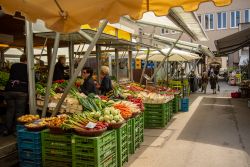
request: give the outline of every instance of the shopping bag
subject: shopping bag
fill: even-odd
[[[220,86],[218,84],[218,89],[216,90],[220,91]]]

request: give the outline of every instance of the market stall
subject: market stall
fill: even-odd
[[[143,116],[140,109],[131,108],[133,102],[124,102],[119,100],[115,102],[120,89],[115,89],[111,96],[114,96],[113,101],[104,101],[97,97],[90,96],[85,97],[77,92],[73,87],[76,79],[87,59],[97,42],[108,21],[113,22],[117,22],[121,16],[125,13],[138,20],[144,12],[153,11],[158,15],[166,15],[170,7],[181,6],[187,11],[192,11],[198,8],[199,3],[204,1],[199,0],[188,3],[185,1],[171,2],[162,1],[158,0],[154,1],[121,1],[106,1],[101,4],[96,3],[93,1],[75,1],[74,3],[67,1],[34,1],[14,1],[10,2],[5,1],[1,2],[2,9],[12,14],[16,11],[21,12],[29,21],[34,21],[38,18],[44,20],[48,27],[59,32],[70,32],[79,30],[80,25],[87,23],[93,26],[98,26],[101,19],[106,19],[100,26],[94,37],[92,38],[85,34],[81,34],[91,41],[90,45],[68,83],[60,86],[64,86],[64,93],[60,95],[60,98],[50,118],[46,118],[38,119],[38,116],[24,116],[18,119],[19,122],[25,123],[25,129],[21,130],[22,126],[19,127],[18,136],[20,159],[20,164],[34,166],[98,166],[119,166],[117,162],[123,165],[129,152],[124,149],[130,145],[132,151],[140,146],[140,144],[143,140]],[[167,96],[166,93],[162,95],[151,90],[152,96],[148,97],[147,93],[139,93],[145,103],[146,113],[145,119],[155,117],[147,108],[157,105],[155,100],[156,98],[160,106],[160,111],[165,121],[159,120],[165,123],[171,116],[171,109],[161,111],[164,104],[172,100],[173,95]],[[26,21],[27,52],[28,56],[29,81],[30,99],[35,97],[35,87],[34,78],[32,78],[33,67],[32,36],[32,27],[30,22]],[[75,97],[84,110],[79,113],[70,114],[64,117],[57,114],[65,100],[71,96]],[[48,101],[53,95],[50,96],[52,85],[52,73],[54,69],[53,64],[54,64],[59,42],[60,33],[56,33],[54,46],[47,86],[44,100]],[[214,0],[215,4],[219,6],[230,4],[230,0],[219,1]],[[34,114],[36,109],[34,101],[30,101],[30,112]],[[126,137],[130,139],[128,143],[133,143],[127,145],[121,141],[126,141]],[[127,131],[122,127],[122,124],[127,124]],[[88,6],[88,10],[84,10],[83,6]],[[49,131],[40,131],[48,127]],[[106,131],[109,127],[114,130]],[[48,8],[41,8],[44,4]],[[60,130],[62,130],[63,134],[58,134]],[[173,46],[167,54],[171,53]],[[99,137],[86,137],[95,135]],[[168,108],[172,108],[171,102]],[[134,116],[132,121],[128,119]]]

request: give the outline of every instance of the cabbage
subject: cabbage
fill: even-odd
[[[110,113],[109,109],[105,109],[107,110],[104,110],[104,115],[109,115]]]
[[[113,115],[109,115],[109,119],[112,120],[113,120]]]
[[[100,116],[99,119],[99,121],[103,122],[104,121],[104,117],[102,116]]]
[[[114,120],[112,120],[111,123],[113,123],[113,124],[117,122]]]
[[[111,110],[111,113],[113,116],[118,115],[119,111],[115,109],[116,110]]]
[[[105,115],[104,118],[104,119],[107,123],[110,119],[109,115]]]
[[[115,117],[113,118],[115,121],[119,121],[120,120],[120,116],[119,115],[115,115],[117,116],[113,116]]]

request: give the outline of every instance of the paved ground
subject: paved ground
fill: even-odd
[[[192,94],[190,98],[191,103],[189,112],[176,114],[170,124],[164,129],[145,129],[145,140],[141,147],[129,160],[129,163],[125,166],[134,167],[250,167],[250,110],[247,106],[247,99],[233,99],[229,98],[230,92],[237,90],[237,87],[231,87],[224,83],[220,83],[221,87],[221,92],[215,95],[210,92],[205,95],[201,93]]]

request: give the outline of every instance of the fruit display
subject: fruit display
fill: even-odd
[[[45,120],[46,119],[39,119],[35,121],[30,123],[25,124],[26,129],[34,131],[38,131],[44,129],[46,127],[47,123]]]
[[[47,123],[47,127],[52,128],[61,128],[62,125],[67,118],[69,116],[65,115],[59,115],[56,117],[50,117],[53,119],[47,120],[45,118],[45,120]]]
[[[32,115],[28,114],[30,115],[24,115],[18,118],[17,121],[21,123],[27,123],[32,122],[39,119],[40,118],[39,115]]]

